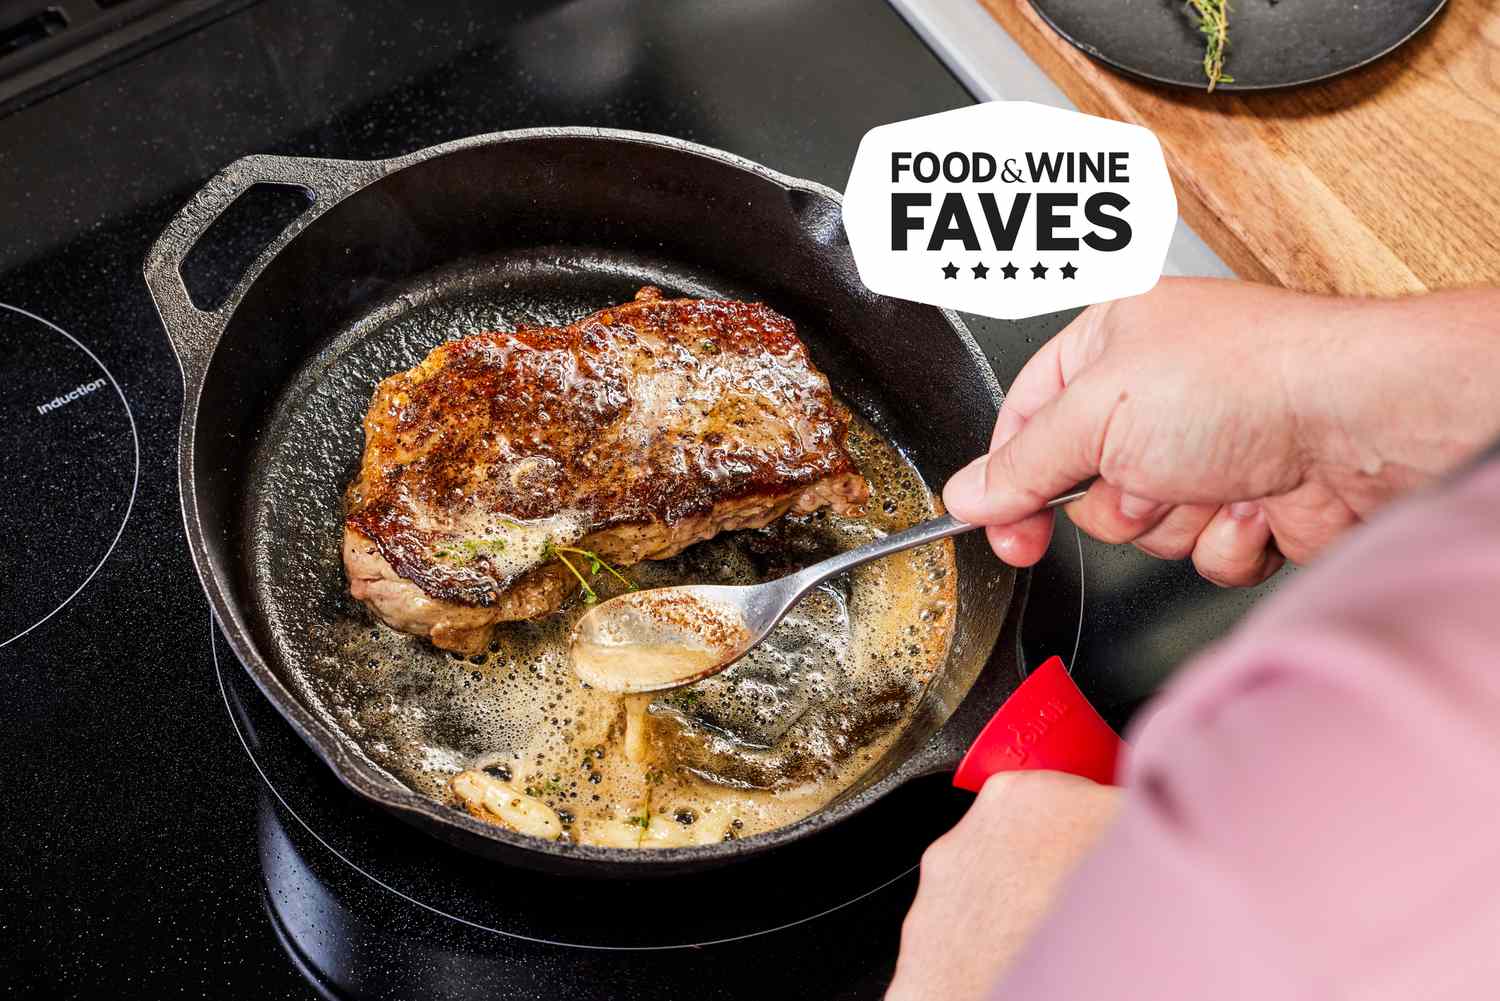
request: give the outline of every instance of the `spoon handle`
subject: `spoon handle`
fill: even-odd
[[[795,575],[799,595],[823,581],[869,561],[976,529],[980,526],[960,521],[949,513],[920,523],[909,528],[839,554],[808,567]],[[1090,480],[1047,502],[1043,508],[1050,509],[1082,498],[1093,481]]]
[[[973,530],[976,526],[961,521],[951,515],[946,514],[940,517],[924,521],[907,529],[857,547],[814,564],[797,574],[799,591],[805,591],[830,578],[869,561]]]

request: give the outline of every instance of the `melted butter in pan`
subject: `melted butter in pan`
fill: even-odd
[[[582,685],[570,668],[567,639],[573,624],[587,607],[577,602],[540,621],[503,624],[488,654],[464,660],[370,622],[352,603],[323,654],[310,663],[303,681],[309,695],[370,759],[419,792],[452,802],[449,782],[459,772],[487,769],[558,813],[563,837],[586,843],[647,847],[746,836],[792,823],[827,803],[881,757],[907,722],[925,685],[946,657],[953,626],[956,573],[951,542],[946,541],[865,565],[821,587],[802,601],[762,645],[727,671],[692,686],[637,701],[636,727],[629,727],[621,697]],[[688,583],[739,584],[770,579],[938,513],[936,501],[914,468],[867,423],[857,419],[850,426],[848,449],[873,489],[867,515],[846,518],[825,512],[785,519],[763,530],[728,533],[668,560],[631,567],[629,574],[643,587]],[[602,598],[616,593],[602,575],[595,582]]]

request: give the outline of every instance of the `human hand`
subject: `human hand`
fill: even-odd
[[[1017,377],[1002,407],[989,454],[952,477],[943,494],[948,510],[963,520],[986,525],[995,553],[1014,566],[1031,565],[1046,551],[1054,519],[1041,503],[1092,475],[1101,478],[1067,512],[1079,528],[1106,542],[1129,542],[1162,559],[1192,558],[1202,576],[1222,585],[1252,585],[1273,574],[1285,558],[1304,563],[1390,498],[1460,464],[1500,432],[1500,296],[1492,291],[1455,292],[1400,300],[1359,300],[1306,295],[1245,283],[1195,279],[1165,279],[1148,294],[1090,308],[1042,348]]]
[[[904,923],[897,969],[885,1001],[977,1001],[987,996],[1050,907],[1062,883],[1113,820],[1118,808],[1119,790],[1060,772],[1003,772],[990,778],[959,825],[932,845],[923,856],[917,897]]]

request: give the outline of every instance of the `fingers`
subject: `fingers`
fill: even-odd
[[[1305,484],[1294,492],[1277,498],[1265,506],[1267,520],[1279,549],[1289,559],[1298,564],[1309,562],[1361,520],[1355,511],[1324,484],[1314,481]]]
[[[1107,309],[1101,306],[1088,309],[1042,347],[1022,368],[1005,397],[991,438],[991,455],[1006,446],[1026,425],[1031,418],[1057,398],[1069,384],[1099,353],[1103,342],[1099,324]],[[992,545],[1002,558],[1020,567],[1035,562],[1046,549],[1054,520],[1049,515],[1042,515],[1013,526],[1014,531],[989,533]],[[946,488],[945,501],[956,516],[973,522],[986,487],[988,457],[981,457],[956,476],[959,509],[954,509]],[[1012,522],[1039,509],[1039,502],[1028,510],[1021,510],[1008,521]],[[981,522],[987,524],[1003,524],[993,520]]]
[[[1088,535],[1105,542],[1116,544],[1131,542],[1155,528],[1170,510],[1170,506],[1122,492],[1118,487],[1100,480],[1092,484],[1084,497],[1068,505],[1067,510],[1070,520]]]
[[[1266,513],[1258,502],[1242,502],[1230,505],[1162,505],[1126,494],[1111,485],[1100,483],[1093,485],[1085,498],[1068,507],[1070,517],[1083,531],[1100,540],[1113,543],[1131,542],[1150,555],[1175,560],[1191,556],[1199,574],[1220,586],[1244,587],[1259,584],[1277,571],[1286,560],[1277,549]]]
[[[1222,506],[1194,504],[1173,506],[1131,495],[1102,480],[1092,485],[1085,497],[1067,506],[1070,519],[1086,534],[1112,544],[1131,542],[1148,554],[1173,561],[1191,556],[1199,573],[1208,580],[1225,587],[1248,587],[1261,583],[1281,568],[1286,559],[1276,547],[1267,514],[1258,502],[1243,502]],[[1054,527],[1053,512],[1046,510],[1013,523],[987,526],[986,533],[994,553],[1011,566],[1033,566],[1047,552]],[[975,464],[981,477],[988,481],[989,456]]]
[[[1022,368],[1007,391],[1002,409],[1002,422],[998,423],[992,450],[1013,435],[1025,421],[1060,394],[1101,352],[1104,341],[1101,331],[1101,322],[1106,312],[1106,306],[1095,306],[1083,312],[1056,335],[1046,342]],[[1007,424],[1007,433],[1001,437],[1001,423]]]
[[[955,516],[975,524],[1007,525],[1040,511],[1048,500],[1096,473],[1110,406],[1100,406],[1096,396],[1076,385],[1043,406],[1022,425],[1018,431],[984,459],[978,460],[957,473],[944,488],[944,503]]]
[[[1011,438],[1024,425],[1025,421],[1062,392],[1081,371],[1101,353],[1104,338],[1100,335],[1100,322],[1105,310],[1105,306],[1095,306],[1085,311],[1043,346],[1023,367],[1006,392],[992,436],[990,450],[994,451]]]
[[[1276,572],[1286,560],[1275,546],[1269,522],[1260,503],[1246,502],[1221,507],[1212,505],[1164,505],[1123,493],[1115,486],[1100,482],[1091,487],[1087,495],[1067,508],[1071,520],[1084,532],[1107,543],[1130,543],[1158,558],[1176,560],[1191,556],[1199,573],[1211,582],[1228,587],[1256,586]],[[1052,526],[1048,522],[1044,536],[1035,525],[1043,516],[1035,516],[1017,524],[988,528],[991,545],[1002,559],[1014,566],[1030,566],[1045,554]]]
[[[1200,535],[1218,511],[1219,506],[1210,504],[1186,504],[1173,507],[1154,527],[1134,540],[1134,545],[1148,554],[1164,560],[1183,560],[1191,555]]]
[[[1258,585],[1278,570],[1286,560],[1272,545],[1271,530],[1263,508],[1256,502],[1239,502],[1220,508],[1199,535],[1192,551],[1193,562],[1200,575],[1221,586],[1240,587]]]

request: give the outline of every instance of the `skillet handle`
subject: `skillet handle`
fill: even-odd
[[[200,380],[218,340],[245,291],[271,258],[311,221],[355,191],[387,173],[390,168],[385,161],[356,161],[263,155],[246,156],[226,166],[189,199],[169,223],[150,250],[144,264],[144,278],[183,372],[185,392],[190,393]],[[180,270],[188,254],[218,217],[246,191],[262,183],[301,188],[311,196],[313,202],[263,250],[220,307],[206,311],[193,304]]]
[[[994,715],[961,761],[953,780],[955,786],[977,793],[991,775],[1005,771],[1044,769],[1078,775],[1103,784],[1115,784],[1118,759],[1125,746],[1073,682],[1060,658],[1053,656],[1030,674]]]

